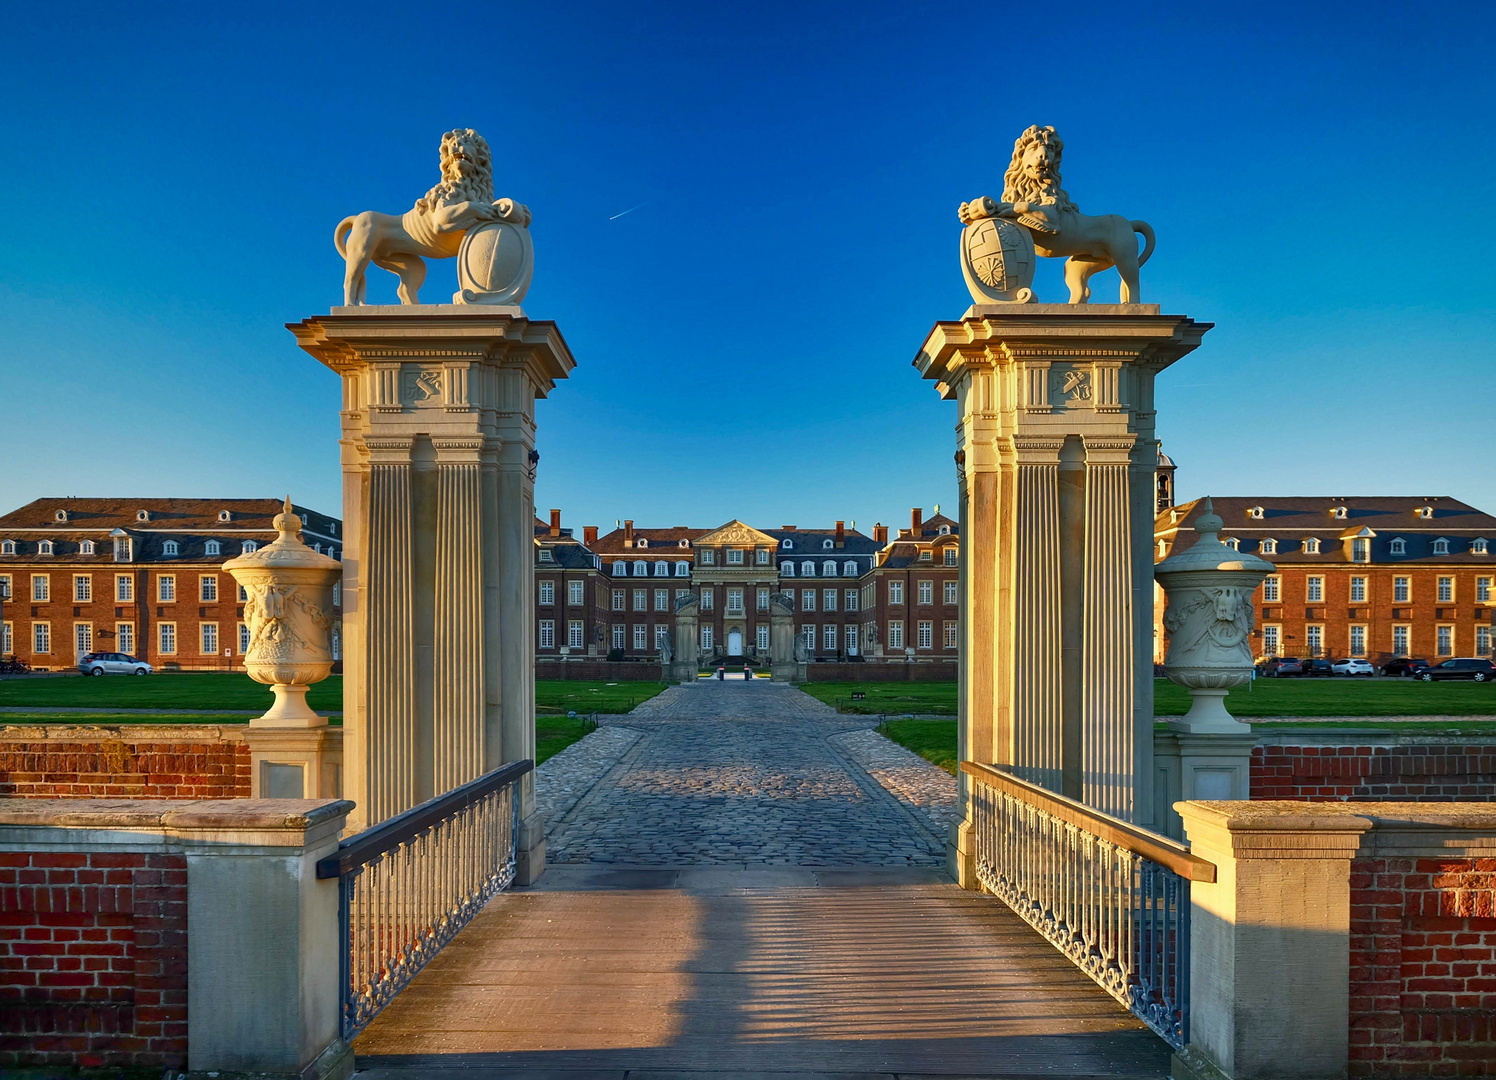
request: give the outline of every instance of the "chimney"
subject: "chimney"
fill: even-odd
[[[911,536],[917,539],[922,535],[922,508],[911,508]]]
[[[598,536],[598,527],[594,525],[584,526],[583,533],[584,545],[593,548],[596,544]]]
[[[873,538],[875,542],[880,545],[886,545],[888,541],[888,527],[881,524],[875,524],[873,528]]]
[[[841,520],[835,522],[835,548],[843,548],[845,544],[845,522]]]
[[[557,538],[561,536],[561,513],[560,509],[551,508],[550,511],[550,518],[549,535],[553,538]]]
[[[781,528],[782,531],[793,532],[797,530],[797,525],[782,525]]]
[[[633,519],[624,519],[624,548],[632,548],[634,545],[633,532]]]

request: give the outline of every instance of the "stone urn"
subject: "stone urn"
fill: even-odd
[[[244,665],[251,678],[272,687],[275,699],[268,713],[249,722],[251,727],[318,727],[327,723],[305,703],[309,686],[328,677],[333,661],[331,637],[335,621],[333,590],[343,571],[339,561],[312,551],[298,537],[303,521],[293,512],[289,497],[272,523],[280,535],[272,543],[224,563],[224,568],[245,591],[244,621],[251,635]]]
[[[1253,594],[1265,576],[1275,569],[1274,564],[1249,553],[1240,553],[1221,542],[1218,535],[1223,525],[1208,497],[1193,525],[1200,538],[1191,548],[1164,560],[1155,566],[1155,577],[1168,595],[1163,625],[1170,636],[1164,670],[1169,680],[1188,689],[1193,699],[1189,713],[1170,724],[1172,730],[1205,733],[1241,733],[1242,727],[1227,711],[1223,702],[1230,689],[1248,683],[1253,675],[1254,659],[1250,639],[1255,620]]]

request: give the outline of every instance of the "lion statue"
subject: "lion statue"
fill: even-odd
[[[1125,304],[1140,303],[1139,267],[1147,261],[1155,248],[1155,234],[1147,223],[1112,214],[1097,216],[1082,215],[1061,186],[1061,158],[1064,144],[1053,128],[1033,125],[1015,141],[1012,157],[1004,178],[1005,185],[1001,202],[984,196],[961,205],[957,214],[964,225],[988,217],[1008,217],[1027,227],[1032,236],[1037,254],[1044,257],[1066,257],[1065,278],[1073,305],[1090,301],[1089,277],[1115,265],[1121,278],[1120,301]],[[1144,236],[1144,249],[1139,255],[1134,233]]]
[[[346,261],[345,304],[350,306],[364,304],[367,267],[372,263],[401,277],[397,291],[402,305],[419,304],[418,294],[426,274],[425,258],[455,257],[468,230],[477,225],[502,220],[525,228],[532,218],[527,207],[506,198],[494,200],[491,155],[487,142],[472,129],[456,129],[443,135],[440,144],[440,180],[402,216],[367,211],[344,218],[335,229],[334,244]]]

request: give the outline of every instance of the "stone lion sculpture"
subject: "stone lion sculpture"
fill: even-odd
[[[528,208],[509,199],[494,199],[491,154],[487,142],[472,129],[456,129],[443,135],[440,144],[440,181],[401,216],[367,211],[344,218],[335,229],[334,244],[346,261],[345,303],[350,306],[364,303],[367,267],[372,263],[401,277],[397,291],[402,304],[419,304],[418,293],[427,273],[423,257],[447,258],[456,256],[469,229],[489,222],[502,221],[526,228],[531,218]]]
[[[1140,302],[1139,267],[1147,261],[1156,246],[1154,232],[1147,223],[1112,214],[1098,216],[1082,215],[1061,186],[1062,141],[1053,127],[1031,126],[1017,138],[1004,180],[1005,185],[1001,202],[985,196],[960,205],[957,215],[966,226],[987,217],[1012,218],[1030,231],[1037,254],[1046,257],[1067,257],[1065,276],[1072,304],[1088,303],[1090,295],[1089,279],[1094,274],[1116,265],[1121,279],[1120,299],[1123,304]],[[1145,246],[1139,255],[1134,233],[1144,236]]]

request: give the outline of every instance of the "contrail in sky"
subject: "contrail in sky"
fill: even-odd
[[[618,214],[613,215],[607,220],[611,221],[621,217],[638,209],[645,205],[647,205],[650,200],[646,200],[646,202],[641,203]]]

